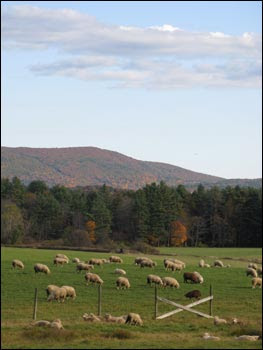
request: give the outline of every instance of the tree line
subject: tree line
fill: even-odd
[[[109,247],[117,243],[132,246],[140,241],[153,246],[177,246],[181,245],[194,246],[225,247],[262,247],[262,190],[253,188],[227,187],[223,189],[216,187],[207,190],[201,185],[192,192],[187,191],[184,186],[170,187],[163,182],[149,184],[136,191],[131,190],[115,189],[104,185],[100,187],[90,187],[68,188],[60,185],[56,185],[50,188],[42,181],[33,181],[26,187],[19,178],[15,177],[11,180],[5,178],[1,180],[1,242],[5,244],[26,243],[59,240],[64,244],[72,246],[100,246]]]

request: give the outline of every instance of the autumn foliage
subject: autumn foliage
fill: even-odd
[[[90,240],[90,241],[94,243],[96,241],[95,232],[96,225],[95,221],[91,220],[89,220],[85,223],[86,231],[88,232],[88,236]]]
[[[173,246],[181,246],[187,239],[187,230],[185,226],[179,221],[178,220],[176,221],[172,221],[170,225],[170,245]]]

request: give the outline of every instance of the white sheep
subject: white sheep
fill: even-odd
[[[172,259],[167,259],[177,264],[179,264],[183,266],[184,269],[186,266],[186,264],[184,262],[177,259],[176,259],[170,258]]]
[[[256,288],[254,287],[259,286],[260,289],[262,286],[262,278],[257,277],[253,277],[255,278],[252,278],[252,288]]]
[[[130,283],[128,279],[124,277],[119,277],[116,282],[117,289],[126,289],[130,288]]]
[[[220,260],[216,260],[214,263],[214,267],[225,267],[222,261]]]
[[[76,257],[72,259],[72,262],[75,263],[80,263],[80,259]]]
[[[90,283],[95,284],[102,285],[103,284],[103,280],[101,279],[99,275],[92,273],[86,273],[85,276],[85,278],[87,282],[86,284],[88,285],[88,282],[92,282]]]
[[[123,263],[123,261],[120,257],[116,256],[111,256],[109,259],[110,262],[113,263],[111,262],[116,263]]]
[[[211,267],[210,264],[206,263],[205,262],[204,267],[209,268]]]
[[[41,272],[46,274],[50,274],[50,270],[49,270],[48,266],[43,264],[38,263],[34,265],[34,269],[35,273]]]
[[[258,277],[258,274],[256,270],[252,268],[247,268],[246,275],[247,276]]]
[[[48,298],[47,301],[57,300],[59,302],[64,302],[66,298],[67,294],[67,290],[66,289],[61,287],[58,287],[51,290]]]
[[[200,259],[199,263],[199,267],[204,267],[205,261],[202,259]]]
[[[72,298],[74,300],[76,297],[76,292],[74,288],[75,287],[67,286],[63,286],[60,288],[65,288],[67,292],[67,293],[66,297],[68,298]]]
[[[64,328],[60,319],[57,319],[55,320],[50,323],[50,327],[53,328],[60,329],[64,329]]]
[[[114,273],[115,271],[115,275],[116,274],[126,275],[126,271],[122,269],[115,269]]]
[[[165,259],[164,262],[165,269],[168,270],[177,271],[175,270],[181,271],[183,268],[184,267],[180,264],[174,262],[167,259]]]
[[[138,325],[142,326],[143,324],[143,322],[139,314],[133,313],[129,313],[128,315],[125,323],[128,324],[134,325]]]
[[[135,266],[136,265],[138,265],[142,262],[141,261],[145,260],[152,261],[152,260],[146,257],[136,257],[134,261]]]
[[[140,262],[140,266],[141,268],[148,267],[153,268],[151,267],[157,266],[157,263],[152,261],[147,260],[143,260]]]
[[[228,324],[226,323],[228,322],[224,319],[222,319],[217,316],[215,316],[214,319],[214,325]]]
[[[215,336],[210,335],[207,331],[206,334],[205,332],[202,338],[206,340],[220,340],[220,338]]]
[[[102,260],[104,264],[106,264],[110,263],[110,260],[105,258],[102,258],[104,259],[100,259]]]
[[[46,327],[50,326],[50,322],[45,320],[38,320],[40,321],[35,321],[30,324],[33,326],[42,327]]]
[[[69,264],[68,263],[69,261],[67,259],[56,257],[56,259],[55,257],[53,261],[54,265],[58,266],[59,265]]]
[[[258,267],[256,263],[249,263],[248,266],[248,268],[252,268],[256,270],[257,270]]]
[[[100,317],[95,315],[92,313],[89,314],[85,313],[86,314],[82,314],[84,315],[82,316],[85,321],[92,322],[101,322],[101,318]]]
[[[250,341],[257,341],[259,338],[259,336],[253,335],[254,336],[248,335],[242,335],[234,338],[237,340],[241,340]]]
[[[76,271],[79,272],[84,271],[82,270],[87,271],[88,271],[92,269],[94,269],[94,265],[90,264],[88,264],[80,262],[81,263],[77,263],[76,267]]]
[[[116,317],[118,316],[113,316],[110,314],[105,314],[104,318],[106,322],[110,322],[115,323],[124,324],[126,322],[127,316],[127,315],[120,316]]]
[[[15,259],[12,261],[12,264],[13,268],[17,268],[15,267],[22,269],[24,269],[24,265],[22,261]]]
[[[147,276],[147,284],[153,285],[152,284],[152,283],[156,284],[157,286],[157,284],[162,286],[163,285],[163,281],[162,280],[159,276],[150,274],[150,275]]]
[[[68,261],[69,261],[69,259],[66,255],[62,254],[56,254],[55,258],[62,258]]]
[[[261,275],[262,277],[262,267],[258,267],[257,270],[258,275]]]
[[[49,297],[49,295],[53,292],[58,288],[60,288],[58,286],[54,285],[48,285],[46,289],[47,297]]]
[[[180,288],[180,286],[178,282],[175,278],[169,277],[163,277],[162,279],[163,283],[164,288],[165,287],[169,286],[170,287]]]
[[[95,265],[102,266],[104,262],[103,263],[103,259],[91,258],[93,259],[91,259],[88,261],[85,262],[91,265]]]
[[[204,281],[203,275],[202,277],[200,273],[195,271],[194,274],[198,277],[199,281],[199,282],[201,285]]]

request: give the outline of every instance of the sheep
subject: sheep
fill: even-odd
[[[258,267],[257,270],[258,275],[261,275],[262,277],[262,267]]]
[[[17,268],[24,269],[24,265],[22,261],[15,259],[12,261],[12,265],[15,270],[16,266]]]
[[[66,255],[62,254],[56,254],[55,258],[62,258],[68,261],[69,261],[69,259]]]
[[[164,262],[165,269],[168,270],[176,271],[176,270],[180,271],[184,268],[183,267],[181,264],[177,264],[167,259],[165,259]]]
[[[258,267],[256,263],[249,263],[248,266],[248,268],[252,268],[256,270],[257,270]]]
[[[192,298],[199,299],[200,299],[201,295],[201,292],[198,290],[194,290],[192,291],[191,291],[185,294],[185,298],[186,297],[190,299],[194,299]]]
[[[184,269],[186,266],[186,264],[184,262],[177,259],[167,259],[177,264],[179,264],[183,266]]]
[[[189,279],[192,283],[201,283],[198,281],[200,281],[198,277],[195,273],[187,272],[185,272],[183,276],[184,280],[184,284],[185,282],[186,284]]]
[[[138,265],[142,262],[141,261],[145,260],[152,261],[152,260],[146,257],[136,257],[134,261],[135,266],[136,265]]]
[[[255,278],[252,278],[252,288],[254,288],[258,285],[260,289],[262,285],[262,278],[257,277],[253,277]]]
[[[84,321],[93,322],[100,322],[101,320],[101,318],[97,316],[92,313],[89,314],[85,313],[82,317],[83,317]]]
[[[79,272],[81,272],[83,270],[90,271],[88,270],[94,269],[94,265],[82,263],[80,262],[81,263],[77,263],[76,267],[76,271]]]
[[[54,265],[58,266],[56,265],[61,265],[68,264],[69,261],[63,258],[56,257],[53,261]]]
[[[109,259],[102,258],[104,259],[101,259],[105,265],[106,262],[107,264],[110,263]]]
[[[50,322],[45,320],[38,320],[40,321],[36,321],[30,324],[33,326],[35,326],[40,327],[38,326],[42,327],[45,327],[50,326]]]
[[[34,269],[35,273],[42,272],[46,274],[50,274],[50,270],[49,270],[48,266],[47,266],[43,264],[38,263],[34,265]]]
[[[76,297],[76,292],[74,288],[70,286],[63,286],[60,288],[65,288],[67,292],[67,293],[66,297],[68,298],[72,298],[74,300]]]
[[[75,258],[72,259],[72,262],[75,263],[80,263],[80,259],[75,257]]]
[[[111,256],[109,259],[110,262],[113,263],[111,262],[116,263],[123,263],[123,261],[120,257],[116,256]]]
[[[125,324],[138,325],[142,326],[143,324],[143,322],[139,314],[133,313],[129,313],[126,320]]]
[[[103,280],[101,279],[99,275],[92,273],[86,273],[85,276],[85,278],[87,282],[86,284],[88,285],[88,281],[89,282],[96,284],[102,285],[103,284]]]
[[[58,288],[60,288],[58,286],[54,285],[48,285],[46,289],[47,296],[48,298],[50,294]]]
[[[169,277],[164,277],[163,279],[162,277],[163,286],[165,287],[169,286],[170,287],[180,288],[180,286],[178,282],[175,278]]]
[[[230,322],[230,324],[238,324],[244,326],[244,322],[241,321],[236,318],[232,318]]]
[[[120,287],[120,290],[123,286],[123,289],[127,289],[130,288],[130,283],[128,279],[124,277],[119,277],[116,282],[116,286],[118,286],[115,288],[119,289]]]
[[[126,275],[126,271],[122,269],[115,269],[114,273],[115,271],[115,275],[116,274]]]
[[[224,265],[222,261],[220,260],[216,260],[214,263],[214,267],[224,267]]]
[[[259,336],[253,335],[254,336],[248,335],[242,335],[234,338],[237,340],[241,340],[250,341],[257,341],[259,338]]]
[[[64,302],[66,298],[67,294],[67,289],[58,287],[52,290],[51,291],[47,300],[48,301],[57,300],[59,303],[59,301]]]
[[[163,285],[163,281],[162,280],[159,276],[155,275],[148,275],[147,278],[147,284],[153,285],[151,284],[154,283],[157,285],[158,284],[162,286]]]
[[[211,267],[210,264],[205,263],[204,266],[204,267],[209,268]]]
[[[140,262],[140,266],[141,268],[145,267],[149,267],[151,268],[158,265],[156,264],[158,263],[151,261],[147,260],[143,260]]]
[[[206,332],[206,334],[205,332],[202,338],[206,340],[220,340],[220,338],[215,336],[211,336],[210,334]]]
[[[50,327],[53,328],[60,329],[64,329],[64,328],[60,319],[57,319],[55,320],[50,323]]]
[[[110,314],[105,314],[104,318],[106,322],[110,322],[115,323],[124,324],[126,322],[127,316],[127,315],[120,316],[116,317],[117,316],[113,316]]]
[[[246,275],[247,276],[258,277],[258,274],[256,270],[252,268],[247,268]]]
[[[217,316],[215,316],[214,319],[214,325],[228,324],[226,323],[228,322],[224,319],[221,319]]]
[[[194,274],[198,277],[199,281],[199,282],[201,285],[204,281],[203,275],[202,277],[200,273],[195,271]]]
[[[102,266],[104,262],[102,261],[104,260],[100,259],[92,258],[93,259],[89,259],[91,260],[84,262],[89,264],[91,265],[95,265]]]
[[[204,267],[205,262],[202,258],[199,262],[199,267]]]

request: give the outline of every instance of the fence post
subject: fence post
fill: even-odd
[[[33,320],[36,320],[37,308],[37,290],[38,292],[37,288],[35,288],[35,292],[34,303],[33,318]]]
[[[213,299],[210,299],[210,316],[212,316],[212,303]],[[212,295],[212,286],[210,283],[210,298]]]
[[[102,287],[99,283],[98,290],[98,316],[101,316],[101,295]]]
[[[157,317],[158,310],[158,306],[157,291],[157,286],[155,283],[155,320]]]

